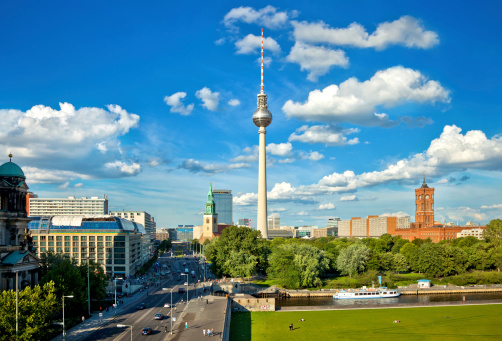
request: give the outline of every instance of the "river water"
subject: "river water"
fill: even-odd
[[[349,299],[335,300],[331,297],[292,298],[281,300],[276,300],[276,306],[308,306],[347,305],[363,305],[368,306],[385,304],[416,303],[425,304],[433,302],[457,302],[462,301],[465,295],[465,301],[492,300],[498,300],[502,299],[502,292],[498,292],[495,293],[457,294],[420,295],[402,295],[396,298],[372,299]]]

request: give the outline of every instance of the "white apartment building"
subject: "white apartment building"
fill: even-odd
[[[104,198],[92,197],[89,198],[85,197],[77,198],[73,196],[68,196],[68,198],[41,198],[29,197],[28,216],[32,217],[62,215],[106,215],[108,210],[108,200],[106,196]]]
[[[475,228],[473,229],[468,229],[462,230],[462,231],[457,233],[457,238],[472,236],[478,238],[476,239],[482,240],[483,238],[483,229],[481,228]]]
[[[153,244],[156,238],[156,224],[153,217],[148,213],[144,211],[128,211],[122,210],[124,211],[110,211],[110,215],[113,216],[124,219],[143,225],[145,229],[147,234],[151,238],[144,238],[143,243],[147,244],[149,250],[153,253]]]

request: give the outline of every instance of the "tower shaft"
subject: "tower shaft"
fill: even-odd
[[[257,230],[261,232],[262,238],[268,238],[267,215],[267,193],[266,170],[266,131],[265,127],[260,127],[259,132],[259,168],[258,191],[258,203],[257,226]]]

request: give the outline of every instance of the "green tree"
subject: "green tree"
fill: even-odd
[[[410,243],[406,243],[401,247],[400,252],[406,259],[407,261],[410,265],[411,267],[412,256],[416,253],[419,248],[416,244]]]
[[[399,272],[403,272],[408,270],[408,264],[405,257],[401,254],[399,253],[397,253],[393,255],[393,262],[392,267],[394,271]]]
[[[281,286],[290,288],[311,287],[323,285],[320,278],[329,267],[329,260],[325,256],[324,251],[320,250],[316,246],[305,243],[293,243],[280,245],[272,250],[269,259],[269,265],[268,272],[270,276],[278,280]]]
[[[486,225],[486,227],[483,232],[483,236],[488,242],[492,243],[496,246],[494,247],[498,247],[502,246],[502,220],[500,219],[495,219],[491,221],[490,222],[490,223]]]
[[[211,270],[216,276],[229,275],[235,271],[232,264],[238,264],[227,262],[232,252],[238,253],[241,252],[256,257],[255,269],[250,273],[255,273],[259,271],[265,272],[268,247],[269,242],[261,237],[260,232],[244,226],[240,227],[234,226],[230,226],[225,229],[220,236],[214,239],[207,245],[205,245],[204,253],[206,257],[211,264]],[[244,272],[248,271],[247,267]]]
[[[172,244],[171,239],[163,239],[159,246],[159,250],[162,252],[165,252],[171,248]]]
[[[249,277],[256,274],[257,257],[256,256],[244,251],[240,251],[232,250],[226,262],[225,261],[225,266],[228,270],[230,276],[235,277]]]
[[[409,240],[400,238],[397,238],[391,250],[391,252],[395,254],[399,253],[402,247],[406,244],[410,243]]]
[[[343,274],[347,274],[351,277],[356,274],[365,270],[366,264],[370,256],[370,249],[361,243],[357,243],[352,245],[341,251],[338,257],[337,262],[337,267]]]
[[[49,282],[42,286],[38,285],[33,288],[27,287],[23,290],[19,292],[19,340],[35,340],[46,339],[46,326],[51,324],[54,315],[61,307],[61,303],[55,294],[55,287],[53,282]],[[8,341],[16,339],[16,294],[14,290],[7,290],[0,293],[0,341]]]

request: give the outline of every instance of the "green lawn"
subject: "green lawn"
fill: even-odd
[[[502,305],[466,305],[466,306],[376,309],[324,311],[266,312],[232,313],[230,336],[231,341],[288,340],[361,340],[478,340],[502,339]],[[290,332],[288,327],[293,322],[294,330]],[[394,320],[400,320],[400,323],[393,323]],[[298,321],[305,318],[304,322]]]

